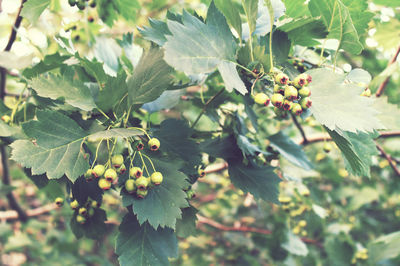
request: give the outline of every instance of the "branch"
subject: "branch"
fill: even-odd
[[[303,142],[304,144],[305,146],[308,142],[308,140],[305,134],[304,130],[299,122],[298,122],[296,117],[292,114],[292,119],[296,127],[297,127],[301,134],[303,138],[302,144]]]
[[[397,167],[396,164],[391,156],[385,152],[383,148],[378,144],[376,144],[377,149],[380,151],[384,158],[386,158],[389,163],[391,167],[394,171],[397,176],[400,177],[400,171]]]
[[[215,221],[197,214],[198,222],[198,224],[206,224],[222,231],[241,232],[247,232],[264,234],[265,235],[269,235],[273,233],[271,230],[260,228],[244,226],[226,226]],[[303,242],[315,245],[321,248],[323,247],[322,244],[317,241],[313,239],[305,238],[301,238]]]
[[[383,93],[389,81],[390,76],[389,75],[379,87],[376,93],[376,97],[380,97]],[[389,60],[388,66],[396,62],[398,56],[400,52],[400,44],[395,54],[390,61]]]
[[[218,172],[222,171],[228,168],[228,163],[224,162],[223,163],[211,165],[207,167],[204,171],[206,174]]]

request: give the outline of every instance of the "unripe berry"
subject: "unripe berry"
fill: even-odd
[[[83,10],[85,9],[86,5],[84,0],[78,0],[76,4],[78,8],[78,9]]]
[[[76,221],[81,224],[84,224],[86,222],[86,218],[85,217],[81,215],[77,215],[76,217]]]
[[[125,183],[125,188],[127,192],[131,194],[135,192],[136,187],[135,186],[135,181],[132,179],[128,179]]]
[[[195,197],[195,192],[191,189],[186,192],[187,196],[187,200],[188,198],[189,200]]]
[[[307,83],[308,84],[312,82],[312,78],[311,75],[303,73],[303,75],[307,76],[306,77]]]
[[[77,200],[73,200],[75,201],[70,202],[70,207],[73,209],[75,209],[79,207],[79,204]]]
[[[11,118],[9,115],[3,115],[1,118],[4,122],[8,124],[10,122]]]
[[[305,76],[301,74],[297,76],[293,81],[293,85],[297,88],[301,88],[307,84],[307,80]]]
[[[123,156],[120,154],[112,156],[111,160],[113,167],[118,168],[123,164],[124,160]]]
[[[112,183],[117,177],[117,173],[116,172],[113,168],[110,168],[105,171],[104,176],[107,181]]]
[[[284,94],[285,98],[291,101],[296,100],[298,96],[298,92],[296,88],[292,86],[286,86]]]
[[[200,168],[199,167],[198,172],[199,177],[204,177],[206,174],[204,170],[205,169]]]
[[[286,85],[288,82],[289,81],[289,77],[285,74],[281,72],[282,73],[278,73],[275,77],[275,82],[282,85]]]
[[[102,177],[105,171],[105,169],[104,165],[98,164],[92,169],[92,173],[94,177],[95,176],[97,178],[101,177],[101,175]]]
[[[282,105],[284,101],[284,97],[280,94],[276,93],[272,95],[271,100],[272,103],[275,107],[280,108]]]
[[[138,178],[135,183],[138,190],[146,190],[149,184],[149,179],[143,176],[139,178]]]
[[[324,152],[329,153],[332,149],[332,147],[330,143],[326,142],[325,141],[323,148]]]
[[[111,182],[107,181],[107,180],[102,178],[102,180],[101,178],[98,182],[99,187],[103,190],[106,191],[110,189],[111,187]]]
[[[301,115],[301,114],[303,111],[301,105],[298,103],[293,103],[292,109],[291,110],[292,114],[297,115]]]
[[[126,166],[123,164],[117,169],[118,173],[118,174],[122,175],[123,174],[126,172]]]
[[[284,93],[284,87],[281,86],[277,84],[275,85],[274,86],[273,92],[276,93],[278,93],[283,95]]]
[[[141,142],[143,141],[138,141],[134,144],[136,145],[136,149],[139,151],[143,150],[144,146],[145,145]]]
[[[163,175],[159,172],[154,172],[150,177],[152,183],[157,186],[158,185],[160,185],[163,180]]]
[[[130,177],[135,178],[140,178],[142,175],[143,174],[141,169],[138,167],[131,167],[129,173]]]
[[[264,93],[258,93],[254,96],[254,100],[257,104],[267,106],[269,104],[270,100],[268,96]]]
[[[68,0],[68,2],[71,7],[75,6],[76,2],[76,0]]]
[[[87,213],[87,209],[83,207],[81,207],[78,212],[80,213],[78,214],[85,216]]]
[[[299,91],[299,95],[302,97],[307,97],[311,95],[311,92],[309,88],[305,87],[301,88]]]
[[[282,106],[284,110],[289,111],[292,107],[293,102],[292,102],[288,100],[284,100],[283,104]]]
[[[60,197],[57,197],[55,200],[55,204],[59,207],[61,207],[63,205],[64,201],[64,199]]]
[[[93,176],[92,171],[93,171],[92,169],[88,169],[84,175],[84,177],[85,177],[87,181],[91,181],[93,178]]]
[[[93,0],[89,3],[89,6],[93,8],[96,7],[96,2]]]
[[[144,190],[137,190],[136,195],[137,193],[137,197],[142,199],[147,196],[148,192],[148,190],[146,189]]]
[[[156,138],[151,138],[148,143],[148,145],[151,151],[155,151],[159,149],[160,145],[160,141]]]
[[[96,201],[92,201],[91,203],[91,207],[94,208],[99,208],[100,206],[100,204]]]
[[[304,220],[300,220],[298,224],[300,227],[305,227],[307,224],[308,223]]]
[[[88,214],[89,217],[92,217],[94,214],[94,209],[89,209]]]
[[[303,109],[307,109],[311,107],[312,106],[312,102],[310,98],[308,97],[304,97],[306,98],[302,98],[299,103],[300,103],[300,104]]]
[[[371,95],[371,90],[368,88],[367,88],[362,92],[361,96],[370,97]]]

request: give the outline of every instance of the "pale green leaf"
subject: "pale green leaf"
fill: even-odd
[[[31,65],[32,64],[32,60],[34,56],[33,54],[26,55],[20,56],[15,54],[15,53],[8,51],[4,51],[0,52],[0,66],[7,69],[22,69],[27,67]]]
[[[229,0],[215,0],[215,4],[220,11],[222,12],[226,19],[229,24],[235,29],[238,34],[240,38],[242,34],[242,24],[241,20],[238,6],[235,1]]]
[[[254,32],[256,28],[256,23],[258,11],[258,0],[242,0],[242,4],[245,14],[247,18],[247,22],[249,26],[249,35],[252,35]]]
[[[397,105],[389,103],[388,101],[388,97],[386,96],[381,96],[377,98],[375,96],[374,100],[375,99],[373,106],[379,113],[377,116],[380,120],[382,123],[387,129],[396,130],[400,129],[400,110]]]
[[[298,236],[294,234],[289,230],[287,233],[287,238],[286,242],[282,244],[282,247],[292,254],[299,256],[307,256],[308,252],[308,249],[304,242]]]
[[[400,255],[400,248],[399,250],[400,242],[400,231],[396,231],[387,235],[384,235],[372,241],[368,246],[370,261],[373,265],[378,265],[380,260],[381,261],[395,258]]]
[[[50,3],[50,0],[28,0],[28,1],[24,3],[21,13],[21,16],[28,19],[31,23],[33,23],[37,21],[42,13]]]

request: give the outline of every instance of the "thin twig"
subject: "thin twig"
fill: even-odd
[[[389,81],[390,76],[389,75],[379,87],[376,93],[376,97],[380,97],[383,93]],[[388,66],[396,62],[398,56],[400,52],[400,45],[399,45],[395,54],[390,61],[389,60]]]
[[[207,175],[208,174],[222,171],[226,169],[227,169],[228,165],[228,163],[224,162],[222,163],[216,164],[208,166],[204,171]]]
[[[209,104],[225,91],[225,88],[222,88],[220,91],[207,101],[205,105],[203,106],[202,110],[196,119],[193,123],[191,127],[192,128],[196,127],[195,126],[198,122],[202,116],[206,111],[207,108]]]
[[[395,162],[393,160],[391,156],[385,152],[383,148],[378,144],[376,144],[377,149],[381,152],[382,155],[386,158],[389,163],[389,164],[397,176],[400,177],[400,171],[397,167]]]
[[[245,226],[226,226],[217,222],[213,220],[197,214],[198,222],[198,224],[206,224],[222,231],[242,232],[261,233],[259,234],[269,235],[273,233],[271,230],[260,228]],[[313,239],[306,238],[302,237],[304,238],[301,238],[303,242],[315,245],[322,248],[322,244],[317,241]]]
[[[298,129],[303,138],[303,142],[301,143],[304,143],[305,146],[308,142],[308,140],[304,131],[304,130],[299,122],[298,122],[296,117],[292,114],[292,119],[295,125]]]

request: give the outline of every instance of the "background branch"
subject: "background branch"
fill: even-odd
[[[379,87],[376,93],[376,97],[380,97],[383,93],[389,81],[390,76],[389,75]],[[400,45],[399,45],[395,54],[391,60],[389,61],[388,66],[396,62],[398,56],[400,52]]]
[[[291,113],[292,119],[295,125],[298,129],[303,138],[303,142],[305,146],[308,142],[308,140],[305,134],[304,130],[301,125],[298,121],[296,117],[292,114]]]
[[[377,149],[380,151],[384,158],[386,158],[389,163],[389,164],[397,176],[400,177],[400,172],[396,165],[396,164],[390,155],[386,153],[382,147],[378,144],[376,144]]]

